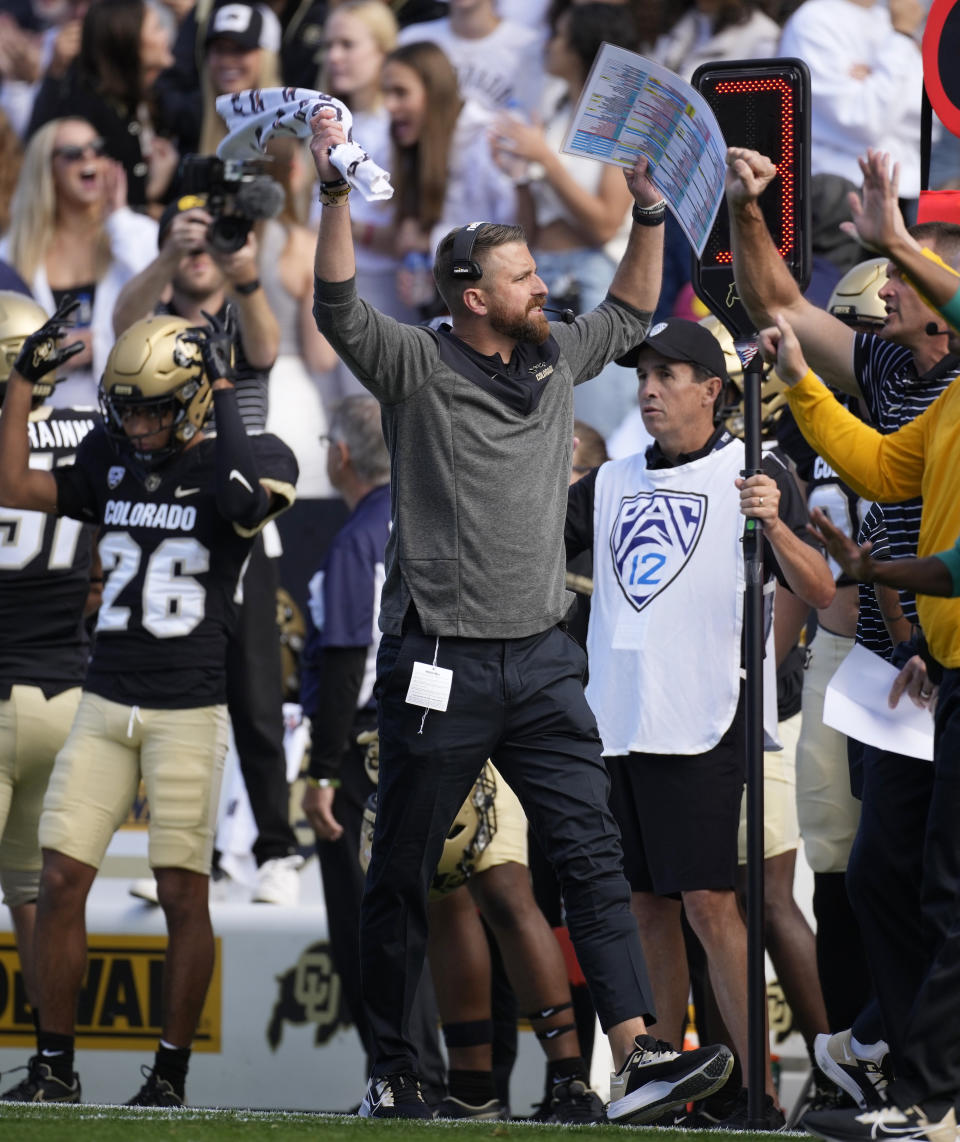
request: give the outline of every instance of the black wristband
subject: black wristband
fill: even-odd
[[[632,212],[633,223],[644,226],[657,226],[663,224],[665,220],[666,208],[665,203],[661,202],[659,207],[649,208],[641,208],[635,201]]]
[[[242,296],[247,296],[251,295],[261,287],[261,282],[259,278],[256,278],[251,281],[244,283],[236,284],[232,287],[236,293]]]

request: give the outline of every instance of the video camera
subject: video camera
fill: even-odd
[[[223,160],[215,156],[188,154],[181,161],[178,180],[182,195],[203,195],[206,199],[206,209],[214,218],[207,231],[207,241],[210,247],[220,252],[231,253],[242,248],[255,221],[276,216],[282,210],[285,200],[284,188],[275,180],[261,171],[259,160]]]

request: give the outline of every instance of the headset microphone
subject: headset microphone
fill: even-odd
[[[951,330],[947,328],[942,329],[938,327],[936,322],[932,321],[926,324],[925,329],[925,333],[930,336],[951,334]]]
[[[543,312],[552,313],[558,315],[561,321],[567,324],[572,324],[576,318],[575,312],[571,309],[567,308],[561,309],[552,307],[542,306]]]

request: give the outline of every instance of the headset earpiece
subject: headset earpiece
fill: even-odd
[[[482,279],[483,270],[479,263],[472,258],[473,250],[479,231],[487,223],[480,221],[475,221],[461,228],[455,234],[452,251],[452,264],[451,271],[454,278],[475,281]]]

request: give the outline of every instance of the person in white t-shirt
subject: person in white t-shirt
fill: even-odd
[[[871,147],[892,151],[900,157],[900,196],[916,199],[920,190],[919,136],[923,62],[916,36],[924,23],[925,7],[917,0],[805,0],[784,25],[778,55],[802,58],[810,68],[812,89],[811,168],[813,175],[830,174],[840,176],[858,188],[863,180],[857,159]]]
[[[514,110],[522,114],[531,114],[537,110],[544,75],[542,53],[543,35],[525,24],[500,18],[495,0],[450,0],[448,17],[414,24],[402,29],[398,40],[401,45],[425,41],[433,42],[443,49],[456,70],[462,96],[491,111]]]

